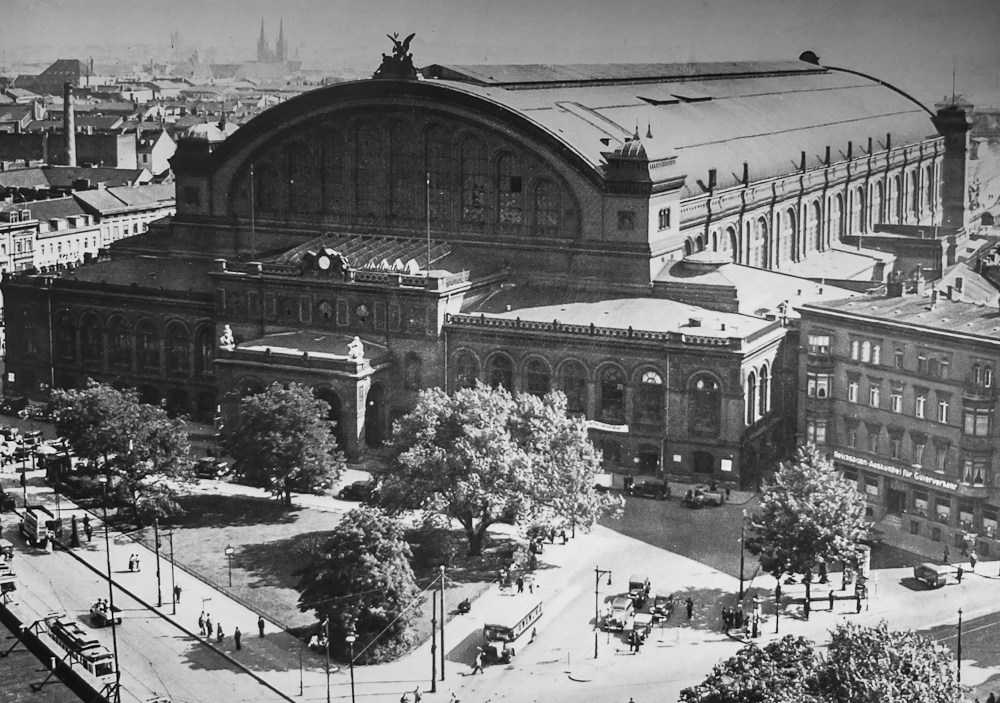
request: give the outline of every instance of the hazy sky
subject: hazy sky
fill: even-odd
[[[1000,0],[279,0],[0,0],[0,20],[5,28],[3,41],[9,60],[19,45],[49,45],[54,53],[67,45],[167,43],[171,30],[179,30],[184,42],[217,47],[221,56],[253,58],[261,19],[265,19],[272,46],[281,17],[291,47],[307,60],[322,57],[330,64],[374,70],[389,45],[386,32],[418,33],[412,47],[416,63],[479,63],[662,62],[794,58],[808,48],[818,53],[823,63],[871,72],[931,103],[951,91],[952,62],[957,66],[958,90],[981,104],[1000,104]]]

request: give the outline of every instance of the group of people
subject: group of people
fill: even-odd
[[[202,611],[199,617],[198,621],[200,633],[202,637],[211,638],[213,635],[213,624],[211,620],[211,616]],[[234,630],[233,637],[236,650],[242,650],[242,633],[238,626]],[[225,638],[225,634],[220,623],[216,623],[214,634],[217,643],[221,644]],[[265,629],[265,622],[262,616],[259,616],[258,621],[259,636],[263,638]]]
[[[95,606],[101,613],[105,613],[109,612],[110,608],[109,601],[105,599],[98,599]]]
[[[128,567],[129,572],[136,572],[140,571],[139,554],[133,554],[129,556]]]

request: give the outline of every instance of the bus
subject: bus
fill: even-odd
[[[518,640],[542,615],[542,600],[529,601],[529,606],[507,611],[510,615],[505,615],[498,619],[485,625],[483,631],[486,642],[484,650],[487,659],[495,662],[508,663],[514,657],[515,651],[512,643]]]

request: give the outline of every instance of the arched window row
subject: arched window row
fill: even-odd
[[[77,321],[69,311],[63,310],[55,314],[54,342],[57,356],[62,360],[96,366],[106,363],[111,367],[121,369],[135,368],[138,372],[157,373],[163,367],[170,374],[187,375],[194,364],[195,374],[202,375],[214,373],[215,339],[214,326],[203,321],[192,325],[179,320],[169,321],[163,328],[150,318],[143,318],[134,323],[124,316],[114,315],[104,321],[94,312],[84,312]]]
[[[762,364],[761,366],[750,371],[747,375],[744,391],[745,395],[745,403],[746,425],[752,425],[770,412],[772,408],[772,382],[769,364]]]
[[[398,116],[382,120],[360,118],[341,125],[319,128],[254,158],[252,188],[249,163],[241,172],[231,207],[236,211],[247,213],[252,190],[255,212],[260,216],[315,216],[345,224],[364,224],[408,228],[424,224],[429,204],[431,221],[441,227],[459,224],[475,231],[489,229],[516,235],[569,238],[579,236],[579,212],[572,194],[558,176],[543,168],[541,161],[498,141],[487,140],[486,133],[430,120],[419,126]]]

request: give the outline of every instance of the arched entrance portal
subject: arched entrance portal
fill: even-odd
[[[150,405],[158,405],[160,401],[160,394],[157,388],[151,385],[143,385],[139,390],[139,402]]]
[[[342,451],[346,450],[345,434],[344,430],[342,414],[343,407],[340,397],[332,390],[328,388],[321,388],[314,392],[317,398],[326,402],[329,406],[329,411],[326,418],[334,425],[332,431],[337,442],[338,448]]]
[[[386,431],[384,389],[381,383],[373,383],[368,394],[365,415],[365,441],[367,446],[371,448],[378,448],[384,445],[386,437]]]

